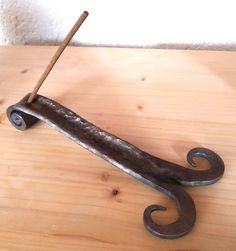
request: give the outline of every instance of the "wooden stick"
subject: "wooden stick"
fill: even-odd
[[[27,101],[27,103],[31,103],[37,94],[37,93],[39,89],[42,85],[44,81],[47,77],[55,64],[66,47],[74,35],[80,27],[85,20],[89,14],[87,11],[84,11],[81,15],[80,17],[74,25],[60,46],[57,50],[55,54],[48,65],[44,72],[37,83],[33,91],[29,97],[29,98]]]

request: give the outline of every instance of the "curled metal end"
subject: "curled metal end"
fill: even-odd
[[[168,185],[163,183],[164,184],[159,184],[167,195],[169,195],[176,203],[179,215],[178,219],[174,222],[169,224],[163,225],[156,223],[152,218],[152,213],[155,211],[165,211],[166,209],[165,207],[158,205],[151,205],[146,208],[143,215],[143,219],[145,228],[152,234],[161,238],[169,239],[173,239],[178,238],[186,234],[191,231],[194,225],[196,218],[196,211],[194,203],[190,196],[179,185],[169,184]]]
[[[26,100],[27,101],[30,94],[27,94],[21,101],[14,105],[8,107],[7,110],[7,115],[9,120],[14,127],[19,130],[23,131],[29,128],[36,123],[39,119],[34,116],[24,112],[19,109],[21,107],[25,108],[26,107],[31,107],[33,103],[27,104]]]
[[[166,178],[167,180],[171,179],[180,184],[186,186],[200,186],[212,184],[218,181],[223,175],[225,168],[224,163],[220,156],[212,150],[205,148],[198,147],[193,149],[188,152],[187,156],[187,160],[190,165],[196,169],[186,168],[177,164],[155,157],[154,160],[158,167],[156,172],[157,172],[156,176],[162,176],[162,179]],[[209,168],[202,170],[196,168],[199,166],[197,161],[196,163],[196,159],[200,159],[198,158],[207,160],[209,164]]]
[[[30,127],[38,121],[38,119],[32,116],[27,114],[20,111],[10,109],[12,108],[10,107],[7,112],[8,118],[9,120],[16,129],[23,131]]]
[[[223,161],[219,155],[213,151],[206,148],[195,148],[191,150],[190,150],[187,155],[187,160],[189,164],[193,167],[197,167],[197,165],[194,159],[197,158],[203,158],[207,160],[209,162],[210,166],[207,170],[193,170],[187,169],[185,173],[184,172],[181,180],[181,184],[186,185],[208,185],[214,183],[219,180],[222,176],[224,172],[225,167]]]

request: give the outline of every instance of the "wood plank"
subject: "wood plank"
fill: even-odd
[[[75,144],[51,128],[41,123],[30,130],[23,132],[16,131],[10,124],[5,115],[6,108],[31,91],[57,47],[18,46],[0,47],[0,155],[0,250],[32,250],[36,251],[67,250],[136,250],[235,250],[236,246],[236,78],[235,70],[236,52],[163,50],[144,49],[84,48],[68,47],[39,92],[60,102],[95,124],[153,154],[186,166],[185,155],[193,147],[202,146],[212,149],[221,155],[226,165],[226,171],[222,180],[212,186],[187,189],[194,199],[197,209],[197,222],[192,232],[186,236],[177,240],[163,240],[152,236],[143,228],[142,215],[146,206],[155,203],[167,206],[168,212],[156,214],[158,221],[162,223],[171,222],[176,216],[175,208],[171,201],[160,193],[138,182]]]

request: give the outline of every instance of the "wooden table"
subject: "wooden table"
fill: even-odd
[[[165,240],[157,238],[148,233],[143,227],[142,216],[145,207],[154,203],[168,206],[168,212],[158,213],[156,217],[160,223],[170,222],[176,218],[175,206],[165,195],[138,182],[80,147],[45,124],[39,123],[32,129],[24,132],[17,131],[10,125],[5,113],[6,108],[20,99],[32,89],[57,47],[13,46],[0,48],[0,175],[1,180],[0,199],[0,250],[44,251],[59,250],[91,250],[116,250],[146,251],[157,250],[185,251],[210,250],[236,250],[236,52],[196,51],[137,49],[91,48],[68,47],[42,88],[40,93],[60,102],[95,124],[155,155],[186,166],[186,154],[189,149],[199,146],[210,148],[220,154],[226,165],[225,176],[217,183],[208,187],[186,188],[196,202],[197,220],[193,231],[185,237],[175,240]]]

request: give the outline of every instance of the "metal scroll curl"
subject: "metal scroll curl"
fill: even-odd
[[[97,127],[70,110],[55,101],[41,95],[37,95],[32,103],[27,103],[29,94],[18,103],[9,107],[7,111],[8,118],[15,128],[21,130],[25,130],[29,128],[39,120],[43,121],[91,152],[102,158],[123,171],[140,181],[164,193],[175,201],[179,216],[175,222],[165,225],[161,225],[153,221],[152,216],[153,211],[167,209],[159,205],[153,205],[149,206],[145,209],[143,218],[146,229],[154,235],[163,238],[174,239],[182,236],[191,231],[194,225],[196,218],[196,211],[194,203],[192,199],[184,189],[183,186],[193,186],[208,185],[214,183],[220,179],[224,172],[224,164],[221,158],[214,152],[205,148],[193,148],[187,155],[187,160],[192,166],[196,166],[195,162],[195,158],[204,158],[209,161],[210,167],[206,170],[189,169],[154,156],[141,150],[133,145]]]

